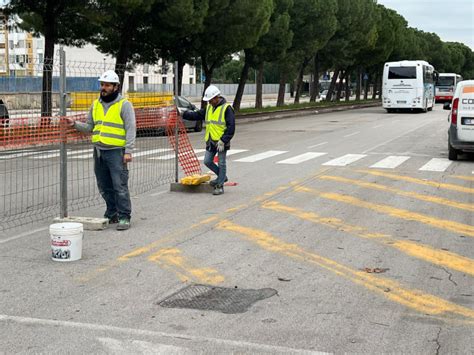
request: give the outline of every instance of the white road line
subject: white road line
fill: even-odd
[[[239,162],[256,162],[264,159],[283,154],[288,152],[286,151],[282,151],[270,150],[265,152],[253,155],[243,158],[234,161]]]
[[[246,152],[249,150],[245,149],[231,149],[227,151],[227,157],[231,155],[237,154],[239,153]],[[202,161],[204,160],[204,156],[200,156],[199,155],[198,160]]]
[[[152,157],[148,159],[155,160],[170,160],[175,158],[176,154],[174,152],[173,154],[169,154],[161,156],[156,157]],[[205,151],[205,149],[194,149],[194,153],[196,154],[201,153]],[[185,152],[180,152],[179,154],[183,155],[187,153]]]
[[[404,136],[425,126],[433,122],[426,122],[414,128],[386,141],[376,145],[362,152],[364,154],[374,150],[381,146],[385,145]],[[394,120],[391,122],[400,121],[398,120]]]
[[[37,155],[46,153],[47,154],[56,152],[59,150],[49,150],[45,151],[29,151],[22,153],[18,153],[2,156],[0,156],[0,160],[14,159],[14,158],[31,156],[33,155]]]
[[[321,165],[328,166],[346,166],[367,156],[368,155],[360,154],[348,154],[343,156],[329,161]]]
[[[97,338],[108,351],[105,353],[116,354],[154,354],[163,355],[167,354],[172,355],[191,355],[196,353],[187,348],[164,344],[148,342],[137,340],[122,340],[110,338],[102,338]]]
[[[33,159],[47,159],[51,158],[58,157],[60,156],[60,152],[55,152],[57,153],[54,153],[42,155],[31,157]],[[90,151],[93,149],[89,148],[88,149],[84,149],[75,151],[68,151],[67,154],[68,156],[80,154],[88,152],[91,154]]]
[[[384,159],[370,166],[370,168],[376,168],[393,169],[397,167],[403,163],[407,160],[411,158],[407,156],[389,156]]]
[[[450,166],[452,162],[450,160],[442,158],[433,158],[427,163],[418,170],[422,171],[426,171],[443,172]]]
[[[256,349],[256,352],[260,351],[275,352],[275,351],[302,354],[326,354],[328,353],[272,345],[253,343],[245,341],[232,340],[197,336],[180,333],[169,333],[149,330],[129,328],[125,328],[107,325],[66,321],[45,319],[4,315],[0,315],[0,321],[7,323],[9,322],[19,324],[42,326],[59,327],[86,330],[90,331],[94,333],[99,332],[112,332],[143,337],[147,336],[169,338],[173,340],[179,339],[196,341],[201,342],[207,342],[216,346],[221,345]]]
[[[47,230],[48,230],[49,227],[44,227],[40,228],[30,231],[14,236],[6,239],[0,240],[0,244],[6,243],[10,241],[22,238],[37,233]]]
[[[169,191],[159,191],[161,192],[154,193],[149,196],[151,196],[153,197],[158,196],[166,193]]]
[[[327,144],[329,142],[324,142],[314,145],[308,147],[308,149],[314,148],[320,146]]]
[[[156,149],[145,151],[140,152],[136,153],[132,153],[132,157],[138,157],[142,156],[151,155],[157,153],[172,151],[174,149],[166,148],[159,148],[161,149]]]
[[[350,137],[356,135],[360,133],[360,131],[358,131],[344,136],[342,137]]]
[[[298,164],[324,155],[328,153],[314,152],[308,152],[303,154],[277,162],[276,164]]]

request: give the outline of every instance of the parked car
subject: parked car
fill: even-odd
[[[465,152],[474,153],[474,80],[466,80],[458,83],[453,97],[452,104],[448,102],[444,104],[443,108],[450,111],[448,118],[449,125],[448,134],[448,158],[451,160],[457,160],[458,154]]]
[[[8,110],[5,104],[1,98],[0,100],[0,128],[8,128],[9,126],[9,115]]]
[[[182,96],[177,96],[177,104],[178,110],[181,116],[182,116],[184,112],[189,111],[197,111],[198,109],[197,107],[184,97]],[[196,132],[198,132],[202,131],[203,125],[203,121],[195,121],[183,120],[186,128],[188,129],[192,129]]]
[[[322,101],[326,100],[327,94],[328,94],[328,90],[323,90],[320,94],[320,100]]]

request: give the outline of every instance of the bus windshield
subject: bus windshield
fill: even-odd
[[[455,78],[453,77],[445,77],[440,76],[437,81],[436,85],[439,86],[454,86],[455,84]]]
[[[388,79],[415,79],[417,78],[416,73],[416,68],[415,66],[411,66],[409,67],[391,67],[389,68]]]

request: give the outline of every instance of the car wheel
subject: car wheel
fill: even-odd
[[[448,141],[448,159],[454,161],[456,161],[458,156],[458,151],[452,147],[450,143]]]
[[[197,121],[195,126],[194,129],[195,132],[201,132],[203,128],[203,123],[200,119],[200,121]]]
[[[387,113],[393,113],[394,111],[394,109],[388,108],[386,109]]]

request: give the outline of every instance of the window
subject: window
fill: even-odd
[[[133,91],[135,90],[134,87],[134,76],[129,76],[129,91]]]
[[[193,84],[193,79],[191,76],[189,79],[189,84]]]
[[[416,73],[416,67],[412,66],[414,67],[389,67],[389,70],[388,79],[415,79],[417,78]]]
[[[425,83],[430,83],[432,84],[434,82],[433,77],[433,69],[427,66],[423,66],[424,78]]]
[[[143,79],[143,84],[148,84],[148,76],[144,76]]]
[[[149,72],[149,64],[144,64],[143,67],[143,72],[144,74],[148,74]]]
[[[437,82],[436,85],[439,86],[453,86],[454,84],[454,77],[439,77]]]
[[[162,83],[165,84],[167,83],[167,77],[162,77]]]

